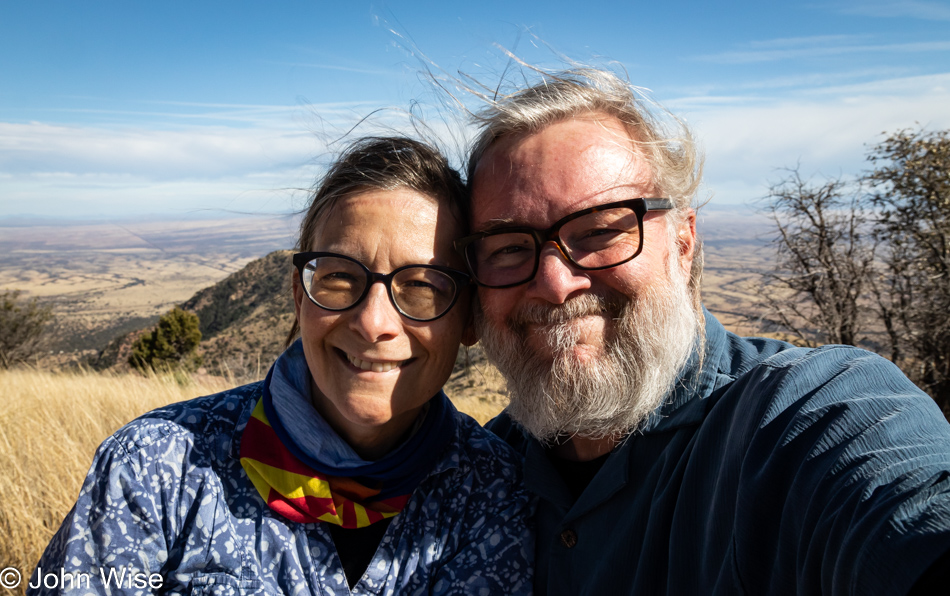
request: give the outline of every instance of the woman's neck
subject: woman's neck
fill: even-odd
[[[327,399],[319,399],[322,395],[315,382],[311,378],[310,397],[314,408],[343,440],[347,442],[360,458],[367,461],[379,460],[403,442],[412,429],[422,407],[403,413],[378,426],[370,426],[355,424],[348,420]]]

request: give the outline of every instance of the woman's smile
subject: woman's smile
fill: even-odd
[[[343,352],[347,360],[355,367],[362,371],[387,372],[400,369],[404,365],[410,362],[411,359],[399,360],[371,359],[368,357],[363,358],[344,352]]]

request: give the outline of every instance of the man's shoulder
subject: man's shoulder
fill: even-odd
[[[815,347],[799,347],[777,339],[757,337],[742,337],[719,328],[720,333],[714,333],[707,355],[707,366],[717,379],[713,384],[720,391],[736,382],[740,388],[747,383],[755,383],[761,396],[765,390],[785,393],[806,392],[816,387],[828,385],[842,385],[866,386],[871,389],[917,396],[925,396],[893,363],[879,355],[854,346],[831,344]]]
[[[933,419],[936,424],[945,424],[942,414],[932,399],[911,382],[896,365],[879,355],[853,346],[830,344],[815,348],[796,347],[771,340],[732,337],[729,342],[728,357],[722,359],[718,372],[719,377],[709,406],[731,404],[743,412],[743,416],[757,416],[759,426],[770,423],[776,418],[794,411],[800,414],[833,408],[857,409],[883,417],[890,410],[905,410],[912,418]]]
[[[717,374],[735,378],[740,377],[756,367],[763,365],[769,366],[770,361],[781,362],[792,354],[801,354],[809,352],[813,348],[801,348],[787,342],[773,338],[740,336],[727,331],[719,326],[719,332],[708,338],[710,344],[707,356],[716,359],[711,364],[717,368]]]
[[[757,386],[761,395],[767,394],[779,399],[796,399],[807,396],[821,396],[846,401],[872,396],[898,396],[902,398],[933,401],[910,381],[896,365],[879,355],[869,351],[851,346],[830,344],[814,348],[790,347],[776,351],[752,362],[748,361],[733,371],[734,380]]]

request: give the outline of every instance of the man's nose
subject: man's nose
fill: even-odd
[[[401,332],[402,328],[401,316],[390,300],[385,284],[378,282],[372,284],[365,298],[356,308],[350,326],[368,342],[373,343],[395,337]]]
[[[561,304],[577,293],[591,287],[591,280],[585,272],[574,267],[562,253],[559,247],[553,240],[541,247],[537,272],[534,278],[528,285],[526,292],[527,297],[538,298],[553,304]]]

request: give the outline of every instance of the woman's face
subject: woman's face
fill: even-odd
[[[442,387],[452,371],[460,342],[475,343],[470,321],[470,295],[465,289],[452,309],[441,318],[428,322],[412,321],[394,309],[383,283],[373,284],[364,300],[347,311],[333,312],[322,309],[309,301],[296,274],[293,279],[293,292],[305,356],[314,381],[312,398],[318,411],[363,458],[378,458],[395,445],[414,421],[421,407]],[[447,208],[408,188],[393,190],[370,190],[341,199],[331,208],[316,231],[308,250],[332,252],[352,257],[372,271],[385,274],[408,264],[431,264],[463,269],[463,264],[452,248],[452,241],[463,233]]]

